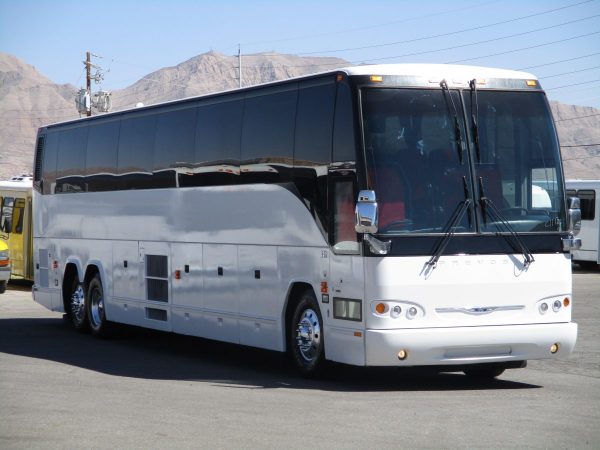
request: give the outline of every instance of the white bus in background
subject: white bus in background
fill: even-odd
[[[577,325],[570,320],[573,302],[569,250],[578,242],[570,231],[579,211],[567,208],[558,142],[546,98],[538,82],[531,74],[478,67],[442,65],[380,65],[357,67],[42,127],[37,136],[34,183],[35,300],[54,311],[65,311],[76,329],[102,336],[116,322],[287,352],[302,374],[315,374],[326,360],[361,366],[427,366],[479,376],[495,377],[508,368],[523,367],[529,359],[568,357],[576,342]]]
[[[596,267],[600,262],[600,180],[566,180],[567,196],[580,198],[581,212],[581,230],[579,236],[581,239],[581,248],[572,251],[573,261],[581,266]]]

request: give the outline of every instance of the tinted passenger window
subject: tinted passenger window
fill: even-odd
[[[304,202],[323,232],[327,233],[327,220],[326,216],[327,202],[327,172],[331,159],[331,153],[335,91],[335,85],[334,78],[326,79],[309,80],[300,84],[295,133],[294,164],[294,182]]]
[[[85,164],[88,126],[78,126],[80,127],[65,130],[60,133],[58,156],[57,161],[57,192],[80,192],[85,191]]]
[[[116,121],[97,123],[89,125],[87,150],[86,155],[86,182],[88,191],[103,191],[115,189],[115,176],[117,172],[117,155],[120,123],[117,119]]]
[[[242,183],[258,183],[281,182],[291,180],[291,169],[293,162],[294,130],[297,95],[297,85],[263,89],[255,93],[248,94],[245,105],[242,139]]]
[[[355,163],[356,157],[353,111],[352,97],[350,88],[348,84],[341,82],[337,84],[337,92],[333,142],[333,162],[348,162]]]
[[[201,105],[198,110],[195,145],[195,160],[194,176],[180,178],[180,186],[203,186],[236,184],[239,178],[240,162],[240,142],[243,108],[243,99]]]
[[[56,185],[56,172],[57,162],[58,146],[60,134],[58,132],[48,131],[46,135],[43,155],[42,170],[42,194],[49,194],[54,193]]]
[[[154,146],[156,119],[156,115],[149,115],[140,117],[122,120],[120,134],[118,152],[118,172],[120,176],[120,189],[129,189],[152,188],[152,175]]]
[[[331,148],[335,91],[335,85],[333,79],[329,80],[319,80],[301,83],[298,98],[298,109],[295,134],[295,160],[298,165],[328,164],[331,160]]]
[[[190,167],[194,159],[194,148],[197,108],[189,108],[162,113],[158,117],[156,127],[156,136],[154,152],[154,171],[159,171],[172,168],[183,167]]]

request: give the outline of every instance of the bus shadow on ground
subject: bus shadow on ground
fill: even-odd
[[[0,352],[8,354],[48,360],[110,375],[142,379],[198,381],[229,388],[244,389],[312,389],[328,391],[370,392],[375,391],[438,391],[524,389],[540,388],[541,386],[511,381],[506,379],[478,380],[454,373],[439,374],[420,370],[380,368],[366,368],[332,364],[319,379],[307,379],[299,376],[283,354],[275,352],[134,327],[119,326],[111,339],[98,339],[88,334],[74,332],[62,318],[30,318],[26,319],[0,319]],[[510,377],[511,371],[507,371],[502,377]]]

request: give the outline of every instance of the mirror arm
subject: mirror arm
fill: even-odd
[[[391,248],[391,241],[382,241],[376,238],[370,234],[364,234],[363,238],[367,243],[372,253],[380,255],[384,255],[388,254]]]

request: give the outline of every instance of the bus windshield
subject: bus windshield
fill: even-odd
[[[470,208],[453,230],[457,233],[480,232],[507,232],[506,221],[517,232],[562,232],[566,227],[558,144],[545,98],[541,92],[483,91],[427,89],[374,88],[362,90],[363,128],[369,189],[375,190],[379,207],[379,234],[442,233],[457,209],[468,198],[480,206],[484,197],[488,206]],[[476,149],[474,135],[479,139]],[[500,213],[491,215],[490,210]]]
[[[465,136],[462,109],[457,91],[444,92],[440,89],[377,89],[363,89],[362,96],[363,124],[369,187],[375,191],[379,208],[379,233],[441,233],[460,203],[465,200],[465,188],[470,182],[468,164],[460,139]],[[474,224],[468,212],[457,226],[456,233],[473,231]],[[458,131],[455,126],[455,117],[459,123]],[[454,113],[456,107],[459,113]]]
[[[490,199],[516,231],[534,232],[561,231],[566,229],[562,176],[560,168],[560,153],[549,109],[543,94],[539,92],[497,91],[480,91],[475,95],[466,90],[464,94],[470,131],[475,117],[480,152],[474,156],[476,176],[484,194]],[[482,217],[482,231],[497,232],[496,222]]]

